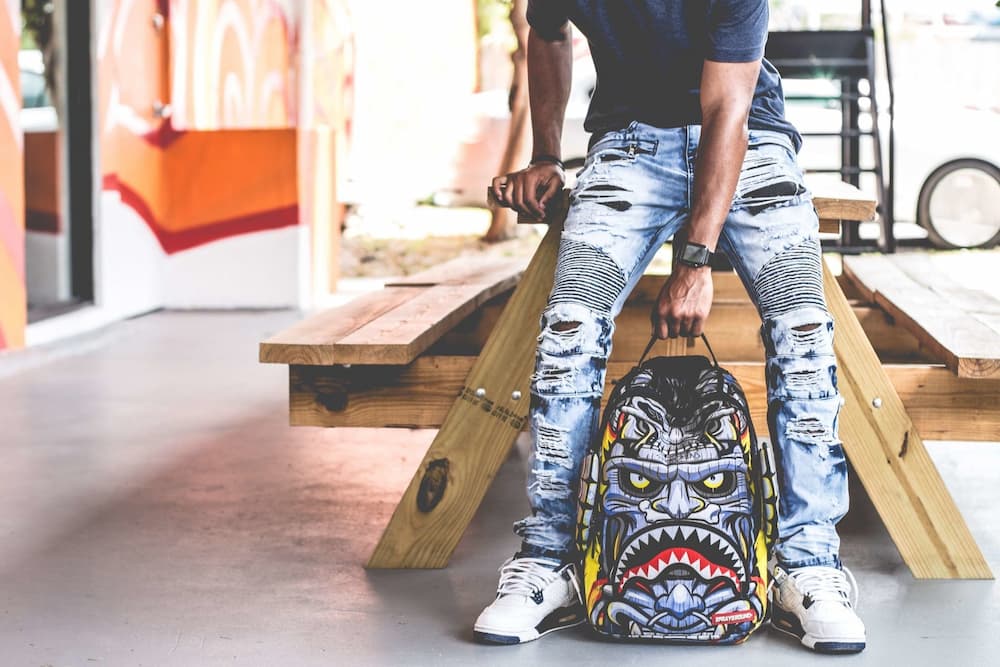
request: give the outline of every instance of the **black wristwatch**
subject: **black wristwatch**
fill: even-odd
[[[688,242],[684,242],[679,248],[676,257],[676,261],[691,267],[698,268],[708,265],[713,254],[706,246],[700,244]]]

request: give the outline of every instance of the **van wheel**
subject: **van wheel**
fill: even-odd
[[[927,230],[930,240],[939,248],[989,248],[1000,242],[1000,168],[988,162],[971,158],[952,161],[937,168],[925,181],[920,192],[917,209],[917,222]]]

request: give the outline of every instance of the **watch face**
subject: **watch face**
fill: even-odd
[[[687,263],[692,264],[705,265],[708,261],[709,252],[707,247],[689,244],[685,244],[682,249],[681,254],[681,260]]]

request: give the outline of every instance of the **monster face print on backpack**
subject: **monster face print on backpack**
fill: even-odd
[[[757,442],[744,395],[733,376],[701,357],[658,357],[636,367],[618,383],[608,403],[598,438],[583,465],[577,547],[583,552],[583,591],[591,625],[596,631],[613,636],[688,642],[736,643],[743,640],[763,622],[767,603],[767,559],[775,531],[776,507],[772,460],[767,444]]]

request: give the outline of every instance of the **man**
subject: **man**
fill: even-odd
[[[679,231],[686,240],[651,316],[658,337],[699,336],[712,304],[713,286],[707,258],[718,249],[729,257],[760,313],[766,356],[770,433],[777,450],[780,496],[772,624],[818,652],[857,652],[865,647],[865,630],[850,601],[853,585],[841,567],[836,524],[848,510],[846,464],[836,428],[842,400],[837,390],[832,321],[823,299],[818,222],[796,161],[801,137],[786,119],[779,75],[763,57],[768,21],[767,0],[529,0],[528,62],[534,157],[526,169],[493,179],[498,200],[538,219],[566,181],[558,152],[572,68],[570,19],[589,39],[598,79],[585,127],[592,135],[586,163],[578,175],[560,245],[554,285],[541,318],[530,410],[533,451],[527,487],[532,514],[514,525],[522,548],[502,566],[497,596],[475,621],[475,637],[490,643],[519,643],[583,621],[573,549],[579,467],[596,428],[616,315],[656,251]]]

